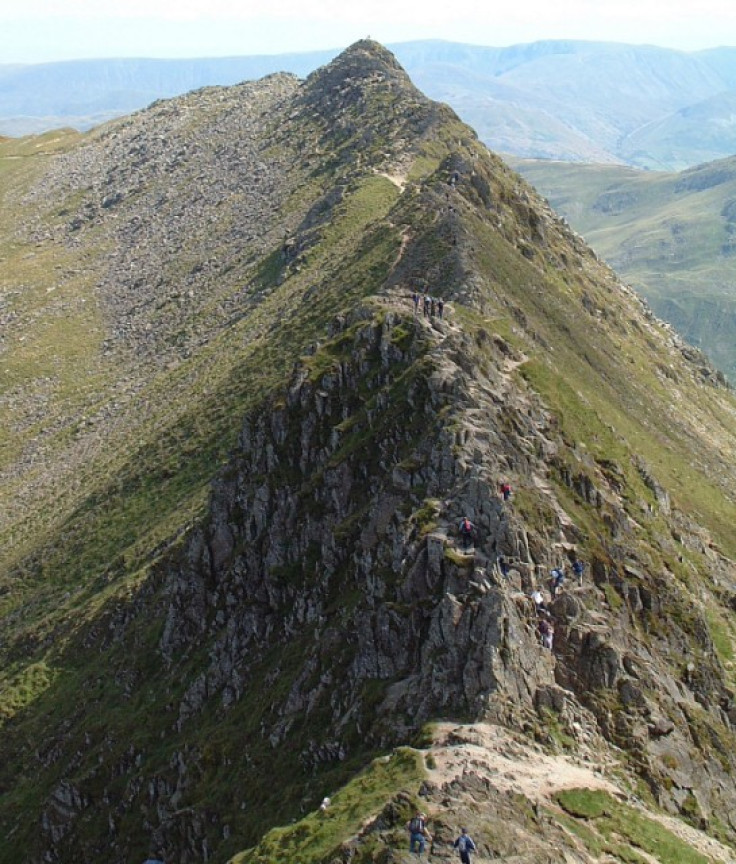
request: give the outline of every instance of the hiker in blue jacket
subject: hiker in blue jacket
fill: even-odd
[[[572,565],[572,569],[578,581],[578,585],[582,587],[583,582],[584,563],[577,558]]]
[[[462,828],[460,836],[455,841],[453,845],[459,852],[462,864],[471,864],[470,853],[476,851],[476,847],[472,839],[468,834],[466,828]]]

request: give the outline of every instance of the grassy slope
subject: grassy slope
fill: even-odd
[[[71,511],[67,510],[55,550],[44,552],[42,565],[4,595],[5,611],[19,610],[4,634],[11,648],[4,665],[0,707],[13,721],[7,728],[8,759],[0,775],[0,786],[6,797],[4,827],[21,849],[36,830],[23,815],[35,811],[64,772],[51,753],[40,752],[47,769],[40,781],[34,766],[27,763],[27,742],[45,740],[50,716],[81,721],[68,746],[81,752],[79,776],[91,770],[97,753],[124,767],[131,743],[153,764],[172,765],[181,743],[166,734],[172,724],[162,703],[180,694],[155,663],[154,650],[161,626],[159,619],[139,615],[130,645],[116,645],[105,634],[117,614],[126,614],[130,603],[161,609],[154,550],[203,509],[208,480],[234,440],[243,413],[281,385],[297,357],[324,332],[324,323],[374,291],[387,274],[399,251],[400,233],[390,212],[399,192],[387,179],[365,175],[354,185],[307,268],[278,285],[258,312],[260,319],[237,322],[188,365],[164,372],[151,383],[150,402],[155,405],[163,393],[177,393],[176,411],[148,418],[135,432],[135,445],[123,432],[104,456]],[[637,494],[647,495],[630,461],[634,454],[644,455],[684,509],[697,516],[729,551],[736,548],[729,495],[736,486],[732,472],[703,450],[706,465],[691,466],[697,419],[706,417],[715,443],[712,453],[733,453],[733,401],[727,394],[701,388],[676,354],[649,353],[647,333],[634,320],[635,301],[617,293],[604,273],[597,288],[576,271],[525,262],[487,220],[476,219],[471,225],[477,266],[500,302],[489,303],[489,318],[464,309],[467,328],[490,327],[524,349],[531,358],[520,373],[547,399],[572,443],[582,440],[595,457],[616,460],[631,493],[631,513],[641,512]],[[188,745],[201,753],[204,775],[196,792],[182,803],[237,812],[238,779],[257,770],[262,778],[251,812],[243,813],[232,827],[236,836],[258,836],[266,811],[274,822],[290,818],[301,796],[321,794],[296,775],[291,786],[268,790],[272,757],[242,751],[248,724],[245,708],[227,719],[207,713]],[[694,419],[676,413],[672,393],[657,374],[654,356],[676,376],[685,401],[698,406]],[[89,340],[75,356],[77,378],[96,367],[94,327]],[[289,657],[264,657],[256,675],[264,683],[274,670],[288,671]],[[191,680],[203,658],[191,657],[179,672],[181,682]],[[723,492],[713,483],[697,484],[701,470],[722,473]],[[128,814],[118,823],[121,836],[136,834],[136,814]],[[591,316],[581,304],[586,292],[609,316]],[[42,524],[36,542],[53,540],[58,526]],[[426,154],[421,174],[435,165],[444,147]],[[516,179],[505,174],[503,194],[511,201]],[[115,787],[124,798],[128,781],[123,770]],[[510,309],[524,309],[526,323],[521,327]],[[306,297],[318,271],[321,291]],[[0,851],[0,861],[16,859],[15,850]],[[279,772],[285,771],[291,754],[280,754]],[[351,763],[338,769],[345,778],[358,766]],[[83,727],[92,732],[93,747],[84,740]],[[13,260],[31,262],[20,249]],[[125,681],[125,670],[134,670],[134,682]],[[87,705],[78,704],[79,692],[87,693]],[[248,339],[255,329],[269,338]],[[135,844],[130,854],[146,853]],[[446,127],[448,139],[459,131]]]
[[[705,387],[692,366],[684,366],[678,349],[667,347],[668,337],[656,320],[644,322],[639,301],[619,288],[612,273],[588,256],[583,265],[560,269],[555,256],[560,252],[559,238],[549,235],[549,247],[532,262],[521,264],[491,225],[476,221],[476,264],[499,285],[507,305],[525,312],[522,327],[510,316],[504,325],[494,321],[531,358],[520,370],[548,400],[571,443],[581,439],[600,459],[617,451],[625,462],[638,453],[650,464],[664,486],[676,497],[678,507],[706,522],[732,552],[736,551],[736,535],[730,520],[733,514],[731,497],[736,475],[721,459],[734,445],[735,400],[725,391]],[[698,462],[692,459],[703,438],[709,443]],[[547,281],[544,289],[539,287],[541,277]]]
[[[330,798],[330,804],[324,813],[318,811],[310,814],[292,826],[273,829],[265,834],[256,846],[233,857],[230,864],[278,864],[278,862],[298,860],[304,864],[329,860],[339,853],[340,845],[354,837],[370,818],[375,816],[392,799],[403,794],[404,798],[399,807],[396,820],[401,827],[413,814],[414,808],[422,805],[415,794],[425,774],[424,759],[419,752],[405,748],[375,760],[370,765]],[[382,845],[375,841],[362,846],[360,860],[373,860],[373,852]],[[403,841],[401,828],[399,835]]]
[[[5,771],[15,772],[5,813],[33,811],[54,784],[54,771],[46,773],[44,784],[13,766],[13,747],[23,740],[41,740],[49,714],[105,717],[114,740],[104,745],[112,761],[130,745],[150,749],[152,736],[169,729],[170,717],[151,721],[150,712],[160,713],[162,694],[175,695],[157,663],[145,661],[161,633],[157,620],[143,622],[136,642],[141,653],[134,658],[110,648],[104,662],[109,669],[132,667],[149,686],[121,710],[121,683],[107,680],[80,640],[95,620],[109,618],[115,607],[135,594],[137,585],[151,572],[153,548],[203,508],[210,478],[234,441],[244,413],[284,381],[295,361],[324,331],[324,322],[360,300],[386,272],[398,252],[399,235],[384,226],[373,232],[370,223],[381,220],[399,192],[390,181],[376,176],[357,186],[319,254],[320,293],[304,307],[303,293],[310,284],[310,273],[290,278],[274,291],[259,315],[269,315],[269,341],[244,338],[255,322],[245,320],[208,347],[198,376],[190,370],[180,383],[172,374],[153,385],[167,392],[186,387],[177,403],[182,409],[161,428],[161,415],[137,435],[138,448],[108,453],[107,477],[67,519],[67,541],[44,555],[43,570],[23,591],[15,581],[12,594],[24,617],[7,630],[8,641],[19,646],[15,661],[4,665],[0,690],[2,714],[15,719],[14,733],[5,740],[11,749]],[[217,765],[230,750],[233,778],[243,770],[239,737],[246,731],[240,713],[225,724],[217,717],[205,718],[196,736],[206,752],[216,753]],[[278,820],[290,812],[292,797],[304,795],[301,776],[291,790],[287,784],[280,789],[278,803],[265,791],[262,803]],[[202,784],[212,784],[212,806],[224,811],[233,807],[226,799],[236,789],[213,763],[213,775]],[[265,658],[260,674],[264,680],[276,667],[283,671],[284,656]],[[193,680],[201,658],[195,657],[177,673],[182,681]],[[178,746],[174,737],[150,758],[169,761]],[[238,834],[248,836],[262,816],[244,815]],[[79,692],[87,693],[87,707],[73,707]],[[343,775],[355,765],[341,767]],[[261,776],[269,783],[265,765]]]
[[[20,541],[5,545],[3,609],[5,616],[5,659],[0,680],[0,715],[6,719],[5,757],[0,783],[5,795],[5,828],[21,849],[31,843],[34,827],[20,814],[36,812],[61,775],[50,767],[40,780],[20,766],[27,764],[27,743],[49,737],[49,717],[72,717],[92,735],[96,749],[72,733],[67,746],[90,751],[78,770],[85,776],[99,747],[113,764],[131,745],[146,751],[155,763],[170,764],[179,745],[175,737],[155,745],[159,735],[168,738],[171,720],[162,709],[162,701],[180,696],[183,682],[194,680],[203,657],[189,658],[187,667],[176,670],[180,684],[174,687],[152,658],[162,625],[156,617],[134,625],[133,653],[98,638],[120,610],[144,602],[157,605],[156,560],[185,526],[204,512],[210,480],[236,439],[244,413],[284,384],[296,360],[324,336],[325,323],[356,305],[384,280],[400,249],[400,230],[385,218],[400,192],[394,183],[369,171],[351,179],[318,245],[310,251],[308,265],[280,280],[281,266],[268,259],[256,262],[246,277],[268,293],[253,313],[233,322],[189,361],[156,374],[138,398],[147,413],[117,425],[93,459],[80,466],[74,488],[54,488],[55,508],[44,499],[30,530],[20,534]],[[247,725],[238,711],[224,724],[221,717],[205,717],[193,738],[211,772],[202,778],[200,789],[209,790],[197,805],[224,811],[238,809],[229,798],[236,793],[236,780],[257,757],[243,752],[239,740]],[[309,788],[309,780],[298,773],[273,796],[266,762],[259,773],[264,785],[249,796],[255,810],[239,817],[237,836],[252,836],[268,811],[275,822],[286,817]],[[95,398],[116,380],[99,353],[99,332],[92,326],[81,329],[70,365],[72,382],[96,376]],[[46,458],[63,451],[69,423],[77,422],[80,409],[54,391],[45,405],[44,424],[58,416],[61,429],[51,437]],[[16,260],[36,263],[40,275],[14,269],[13,284],[25,279],[39,295],[38,316],[42,321],[53,316],[42,279],[53,274],[25,248],[18,248]],[[294,205],[305,209],[345,169],[338,158],[310,187],[299,187]],[[419,153],[410,172],[417,180],[435,166],[445,147],[438,143]],[[18,386],[33,391],[35,371],[22,352],[16,355]],[[277,670],[284,675],[284,656],[265,657],[253,676],[263,682]],[[126,704],[125,668],[149,684]],[[21,427],[7,442],[6,466],[30,433]],[[105,672],[89,644],[105,646]],[[137,831],[123,819],[120,834],[136,839]],[[357,766],[351,761],[332,772],[343,778]],[[14,169],[7,172],[13,184],[31,183]],[[31,331],[18,325],[18,344],[25,345]],[[92,273],[103,249],[88,250]],[[42,249],[52,261],[60,253],[51,242]],[[82,291],[82,280],[70,280],[69,294]],[[233,766],[224,775],[220,767],[224,758]],[[145,854],[145,849],[131,847],[129,855]],[[279,757],[288,765],[290,752]]]
[[[730,378],[736,377],[736,355],[733,348],[736,313],[733,286],[734,227],[732,205],[736,190],[731,160],[724,160],[677,174],[635,171],[624,167],[517,161],[516,166],[610,264],[645,295],[658,315],[671,322],[691,343],[703,349]]]

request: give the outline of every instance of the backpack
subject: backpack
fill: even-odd
[[[472,530],[472,525],[469,519],[467,517],[462,521],[461,531],[466,534],[470,534]]]
[[[424,834],[424,820],[419,817],[415,816],[410,821],[409,825],[409,829],[412,834]]]
[[[458,847],[459,851],[466,852],[464,851],[469,851],[470,847],[469,838],[467,837],[461,836],[458,841]]]

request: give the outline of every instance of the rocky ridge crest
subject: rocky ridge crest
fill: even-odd
[[[11,767],[31,758],[41,771],[40,834],[31,840],[10,809],[2,818],[6,833],[31,843],[31,860],[64,861],[106,853],[111,860],[130,860],[142,834],[182,862],[224,859],[320,800],[325,782],[337,784],[378,751],[411,742],[431,720],[496,724],[554,754],[565,748],[583,761],[596,753],[660,807],[731,839],[734,708],[727,649],[736,583],[727,506],[736,482],[721,454],[733,452],[733,398],[690,361],[682,345],[536,196],[444,108],[422,99],[381,46],[361,43],[303,84],[282,77],[234,90],[194,94],[102,131],[64,160],[90,182],[44,241],[85,249],[101,237],[114,262],[99,290],[110,350],[138,382],[172,362],[195,380],[199,361],[224,332],[259,348],[257,365],[233,365],[231,377],[258,376],[280,350],[274,377],[237,416],[238,433],[214,476],[206,514],[139,558],[121,546],[121,572],[102,571],[111,594],[76,627],[67,617],[54,624],[62,649],[32,645],[87,694],[71,707],[54,685],[8,722],[3,791],[30,794]],[[556,633],[554,652],[541,649],[529,592],[577,554],[589,564],[582,586],[571,585],[550,605]],[[192,160],[170,146],[176,124],[202,122],[193,105],[219,106]],[[192,319],[171,312],[181,284],[168,270],[181,266],[183,237],[203,238],[191,247]],[[445,318],[415,315],[409,295],[416,289],[447,301]],[[478,528],[473,549],[462,550],[456,525],[467,514]],[[453,790],[479,796],[475,779],[427,793],[437,806]],[[709,494],[686,496],[693,455]],[[239,115],[240,98],[266,93],[261,113]],[[243,160],[220,188],[207,172]],[[28,730],[44,728],[43,744],[31,755],[24,740]],[[167,147],[153,144],[147,121],[165,124]],[[261,124],[239,149],[225,118],[240,130]],[[43,181],[62,198],[67,169]],[[269,153],[268,183],[247,185]],[[178,347],[166,340],[184,322],[189,333]],[[162,173],[178,178],[165,194],[153,180]],[[515,488],[510,503],[498,496],[502,479]],[[11,645],[13,658],[23,655],[22,633]],[[146,242],[132,240],[149,215]],[[251,201],[239,224],[234,217],[241,201]]]

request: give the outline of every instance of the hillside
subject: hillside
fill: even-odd
[[[479,861],[734,861],[734,672],[736,401],[710,365],[676,336],[450,109],[424,98],[387,50],[366,40],[302,81],[289,75],[188,94],[81,136],[72,132],[0,143],[2,378],[0,578],[0,862],[140,861],[155,853],[168,862],[407,862],[405,823],[415,807],[427,808],[435,836],[430,858],[447,860],[452,836],[466,821],[480,846]],[[584,578],[549,602],[554,650],[541,647],[531,590],[578,556],[587,563]],[[410,295],[417,289],[445,302],[444,316],[415,313]],[[463,515],[477,526],[469,547],[457,533]],[[502,480],[514,487],[509,501],[498,494]]]
[[[502,47],[489,47],[422,39],[390,46],[413,80],[431,98],[448,103],[491,149],[520,157],[623,164],[657,170],[680,170],[703,162],[734,155],[733,112],[736,49],[728,48],[688,53],[654,46],[568,40],[553,40]],[[67,126],[83,130],[150,104],[155,99],[171,97],[203,86],[230,85],[271,73],[288,72],[302,77],[333,58],[338,50],[295,54],[178,60],[128,59],[97,60],[0,67],[0,134],[23,135]]]
[[[736,158],[707,163],[679,173],[643,172],[618,166],[576,165],[542,161],[512,160],[515,166],[621,275],[646,297],[656,314],[670,322],[690,343],[703,350],[731,381],[736,380],[736,300],[733,276],[734,232],[734,202],[736,198]]]

